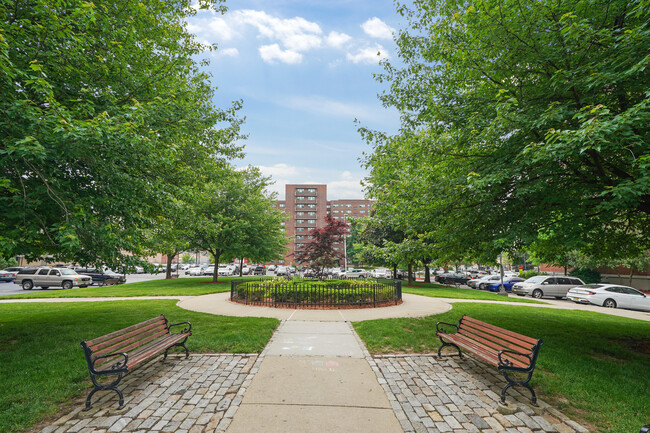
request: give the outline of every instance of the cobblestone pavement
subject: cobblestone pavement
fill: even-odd
[[[98,392],[93,398],[93,408],[88,412],[83,411],[84,405],[80,402],[76,409],[38,431],[42,433],[64,433],[145,432],[175,432],[182,433],[223,432],[228,426],[242,399],[243,394],[257,370],[260,359],[257,354],[239,355],[226,354],[218,355],[193,354],[189,359],[170,356],[165,362],[156,359],[125,377],[120,386],[125,396],[126,408],[117,411],[118,401],[115,391]]]
[[[376,374],[405,432],[452,432],[485,433],[500,432],[523,433],[538,432],[561,433],[588,433],[587,429],[572,421],[561,413],[538,399],[539,408],[535,411],[523,402],[529,402],[528,390],[523,389],[521,393],[511,387],[508,391],[507,402],[517,406],[518,410],[514,415],[501,415],[497,409],[501,390],[505,383],[503,376],[493,367],[466,356],[461,360],[450,358],[438,359],[432,355],[387,355],[367,358]]]

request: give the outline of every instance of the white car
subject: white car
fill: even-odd
[[[193,267],[186,270],[185,274],[191,276],[199,276],[203,275],[203,269],[200,267]]]
[[[487,286],[487,285],[495,282],[501,279],[500,275],[486,275],[480,278],[469,280],[466,284],[472,288],[484,290]]]
[[[373,278],[382,278],[386,279],[391,278],[391,272],[389,269],[383,268],[377,268],[379,269],[375,269],[370,272],[370,276]]]
[[[233,272],[233,269],[230,267],[219,267],[218,270],[218,275],[221,276],[231,276]]]
[[[365,270],[361,269],[348,269],[348,271],[344,273],[344,277],[347,279],[359,279],[366,278],[367,274]]]
[[[650,312],[650,297],[647,295],[631,287],[611,284],[587,284],[572,288],[567,292],[567,298],[573,302],[587,304],[592,304],[610,308],[620,308],[647,311]]]

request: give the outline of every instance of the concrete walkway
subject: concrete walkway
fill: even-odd
[[[260,366],[241,402],[227,433],[273,432],[292,433],[367,432],[388,433],[403,431],[400,424],[375,374],[365,358],[367,354],[348,322],[284,321],[274,335],[266,349]]]

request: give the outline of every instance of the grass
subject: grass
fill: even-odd
[[[212,277],[197,278],[161,279],[108,286],[92,286],[85,288],[74,288],[69,290],[55,289],[42,290],[34,289],[21,294],[2,296],[0,299],[49,298],[120,297],[151,296],[193,296],[230,291],[230,282],[234,277],[220,277],[218,283],[212,284]]]
[[[436,321],[457,322],[463,313],[476,318],[544,341],[532,383],[540,397],[573,418],[595,427],[597,431],[611,433],[627,433],[637,431],[650,420],[650,401],[647,397],[650,384],[650,322],[622,318],[598,313],[534,308],[509,308],[501,304],[455,304],[453,310],[444,314],[418,319],[392,319],[358,322],[353,325],[372,353],[430,353],[436,351],[441,343],[435,333]]]
[[[458,288],[435,284],[416,282],[412,285],[407,285],[403,281],[402,292],[412,294],[431,297],[448,298],[462,299],[483,300],[540,304],[544,302],[528,299],[514,295],[508,296],[501,296],[493,292],[478,290],[467,288]]]
[[[76,398],[86,395],[92,388],[80,342],[94,338],[164,313],[170,322],[190,321],[193,326],[193,335],[189,338],[187,345],[191,353],[247,353],[260,352],[279,323],[277,319],[225,317],[187,311],[176,306],[173,300],[146,300],[104,302],[4,304],[0,306],[0,364],[2,371],[0,375],[0,432],[22,432],[55,413]]]

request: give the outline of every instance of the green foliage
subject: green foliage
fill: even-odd
[[[184,253],[181,258],[182,263],[186,264],[189,263],[194,263],[195,259],[193,256],[187,253]]]
[[[595,283],[601,283],[601,274],[597,270],[586,268],[579,268],[572,270],[568,275],[579,278],[586,284]]]
[[[529,271],[520,272],[519,277],[527,279],[532,277],[535,276],[544,274],[535,270],[527,270]]]
[[[14,267],[18,264],[17,260],[13,257],[6,259],[4,257],[0,256],[0,270],[2,270],[8,267]]]
[[[364,161],[371,172],[366,182],[370,196],[379,200],[374,210],[396,222],[395,228],[426,235],[441,257],[451,263],[468,256],[480,263],[493,263],[501,251],[518,249],[544,238],[549,256],[563,258],[568,251],[578,249],[600,258],[626,258],[650,249],[650,70],[647,66],[650,35],[647,25],[650,11],[645,0],[590,1],[585,0],[520,2],[489,0],[471,4],[448,0],[420,0],[397,6],[408,25],[396,36],[401,61],[385,64],[386,71],[378,79],[391,87],[382,96],[383,103],[402,112],[402,130],[394,137],[362,128],[363,136],[375,149]]]
[[[136,265],[139,255],[146,255],[152,228],[161,227],[177,207],[174,199],[206,173],[216,174],[224,161],[240,154],[240,148],[232,143],[239,137],[238,101],[225,110],[213,107],[214,88],[195,60],[206,48],[187,31],[184,19],[196,13],[191,1],[142,0],[137,2],[85,1],[5,0],[0,5],[0,129],[0,165],[4,168],[0,176],[0,255],[25,254],[28,260],[50,254],[58,260],[82,263],[104,263],[115,269],[118,264]],[[221,11],[220,0],[205,0],[201,6]]]

